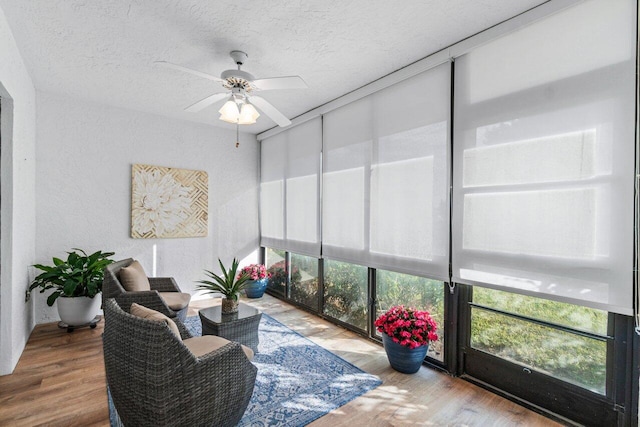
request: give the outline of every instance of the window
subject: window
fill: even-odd
[[[268,272],[271,276],[268,282],[268,288],[278,294],[284,296],[286,295],[286,289],[288,274],[286,264],[286,253],[285,251],[268,248],[267,247],[265,257],[266,257],[265,264]]]
[[[563,326],[604,336],[607,332],[608,313],[605,311],[532,297],[478,287],[473,289],[473,303],[497,309],[501,311],[541,320]]]
[[[317,311],[319,302],[318,264],[319,260],[316,258],[291,253],[291,277],[290,296],[293,301],[308,307]]]
[[[353,264],[325,259],[324,264],[324,303],[323,312],[327,315],[362,330],[367,330],[368,309],[367,305],[368,295],[368,268]]]

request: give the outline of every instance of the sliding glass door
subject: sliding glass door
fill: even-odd
[[[452,227],[452,279],[463,287],[461,369],[465,376],[518,400],[586,425],[615,425],[628,422],[630,401],[622,390],[629,390],[629,345],[632,309],[635,139],[636,1],[588,0],[501,37],[455,59],[454,72],[454,117]]]
[[[483,288],[474,288],[470,309],[471,330],[470,337],[470,347],[562,380],[599,394],[606,395],[607,375],[606,368],[607,348],[613,339],[608,333],[608,313],[604,311]]]
[[[629,422],[632,410],[625,410],[629,403],[629,388],[633,381],[632,353],[629,346],[634,333],[631,318],[598,310],[478,287],[474,288],[459,285],[468,301],[463,305],[461,320],[463,328],[462,341],[459,358],[464,377],[529,406],[534,405],[581,424],[594,426],[625,425]]]

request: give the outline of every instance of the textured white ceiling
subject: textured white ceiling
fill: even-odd
[[[260,94],[288,117],[292,118],[403,67],[458,41],[544,2],[540,0],[347,0],[298,1],[286,0],[255,1],[167,0],[0,0],[1,5],[37,89],[121,107],[225,127],[233,126],[217,120],[219,103],[198,113],[184,113],[183,108],[208,95],[220,91],[220,84],[188,74],[154,65],[153,61],[164,60],[216,75],[235,66],[227,53],[233,49],[247,51],[249,58],[243,69],[259,78],[298,74],[309,84],[309,89],[264,92]],[[276,125],[263,114],[256,124],[242,127],[243,132],[258,133]]]

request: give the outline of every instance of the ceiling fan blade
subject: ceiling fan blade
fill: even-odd
[[[154,63],[165,67],[174,69],[192,74],[200,77],[218,82],[223,82],[223,80],[218,77],[196,70],[192,69],[168,62],[164,61],[155,61]]]
[[[220,93],[216,93],[205,98],[185,108],[185,111],[192,112],[198,112],[207,107],[225,98],[229,97],[229,92],[222,92]]]
[[[297,76],[284,76],[286,77],[281,77],[267,78],[254,80],[250,83],[260,90],[268,90],[291,89],[305,89],[309,87],[307,85],[301,77]]]
[[[249,96],[249,101],[261,110],[270,118],[277,124],[282,127],[285,127],[291,124],[291,121],[287,118],[271,104],[263,98],[258,96]]]

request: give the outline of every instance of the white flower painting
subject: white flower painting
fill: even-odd
[[[133,238],[192,237],[203,237],[207,235],[208,225],[208,195],[207,191],[208,181],[206,172],[155,166],[135,164],[132,169],[132,194],[131,233]]]

